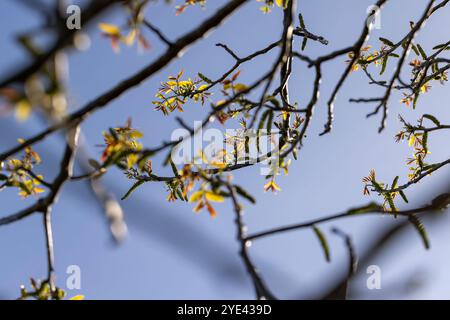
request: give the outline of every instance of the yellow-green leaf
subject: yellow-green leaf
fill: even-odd
[[[214,202],[223,202],[224,200],[224,198],[222,196],[212,192],[208,191],[204,193],[207,200]]]
[[[115,25],[106,23],[99,23],[98,27],[99,27],[100,30],[106,34],[116,36],[120,34],[120,28]]]
[[[287,6],[287,4],[288,0],[275,0],[277,6],[279,7],[286,8]]]
[[[315,234],[319,240],[322,248],[324,252],[325,258],[327,262],[330,262],[331,259],[329,247],[326,239],[323,233],[318,227],[314,226],[313,225],[313,230]]]
[[[204,191],[198,191],[194,192],[191,196],[190,195],[189,202],[196,202],[201,199],[204,193]]]
[[[30,103],[26,100],[22,99],[24,100],[21,100],[16,104],[15,113],[17,120],[22,121],[24,121],[28,119],[32,110]]]

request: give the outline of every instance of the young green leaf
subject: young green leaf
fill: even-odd
[[[260,152],[260,135],[262,128],[263,130],[264,124],[270,112],[270,110],[266,110],[261,117],[259,122],[258,125],[258,129],[257,133],[256,142],[257,152]]]
[[[417,105],[418,100],[420,95],[420,91],[417,91],[414,96],[413,105],[413,109],[415,109]]]
[[[438,65],[439,64],[436,63],[432,64],[432,72],[434,73],[438,73],[439,69]],[[437,75],[435,79],[438,77]]]
[[[386,69],[389,56],[390,55],[386,55],[382,60],[382,67],[380,73],[380,75],[384,74],[384,73]]]
[[[246,191],[246,190],[239,186],[235,185],[235,189],[238,194],[249,201],[253,204],[257,203],[256,202],[255,198]]]
[[[329,262],[331,261],[331,258],[329,246],[324,234],[323,233],[318,227],[314,226],[313,225],[313,230],[315,234],[319,240],[325,256],[326,261]]]
[[[443,50],[450,50],[450,45],[447,44],[449,43],[443,43],[445,44],[441,44],[434,47],[433,50],[439,50],[445,47],[447,47]]]
[[[268,117],[267,124],[267,128],[266,126],[267,132],[270,136],[271,133],[273,121],[274,115],[274,113],[270,110]]]
[[[122,200],[124,200],[128,198],[138,187],[144,183],[143,179],[138,181],[133,184],[133,185],[126,193],[121,199]]]
[[[306,47],[308,40],[306,37],[304,37],[302,43],[301,49],[303,52],[306,48]]]
[[[393,47],[395,46],[393,42],[385,38],[381,37],[378,39],[386,45],[391,46],[389,47]]]
[[[394,189],[396,189],[398,185],[399,176],[396,176],[393,181],[392,184],[391,188]]]
[[[403,200],[407,203],[409,202],[405,194],[401,189],[399,192],[399,193]]]
[[[420,219],[415,215],[410,215],[408,218],[408,219],[413,225],[419,234],[423,242],[425,249],[427,249],[427,251],[430,247],[430,245],[428,237],[424,226]]]
[[[416,46],[417,45],[412,44],[411,47],[414,52],[417,56],[420,56],[421,55],[419,51]]]
[[[429,114],[424,114],[422,117],[427,119],[433,122],[436,126],[440,126],[441,124],[439,120],[434,116]]]
[[[374,202],[366,206],[357,208],[350,209],[348,212],[348,215],[354,215],[366,213],[379,211],[383,209],[376,203]]]
[[[306,29],[306,27],[303,17],[301,13],[299,13],[299,20],[300,26],[301,28]]]
[[[100,170],[102,166],[101,165],[99,162],[94,159],[89,159],[88,162],[94,169],[99,170]]]
[[[420,44],[417,44],[417,47],[420,54],[423,60],[427,60],[428,59],[427,55]]]
[[[425,154],[429,153],[428,152],[428,133],[426,130],[423,134],[422,139],[422,144]]]
[[[210,84],[214,82],[203,74],[202,73],[198,73],[199,78],[203,80],[205,82],[209,84]]]
[[[172,158],[170,158],[169,161],[172,171],[175,177],[178,177],[179,175],[178,170],[176,166],[172,160]]]
[[[394,211],[394,213],[398,211],[397,207],[396,207],[392,196],[391,195],[386,193],[384,196],[385,196],[385,199],[389,205],[390,208],[393,213]]]

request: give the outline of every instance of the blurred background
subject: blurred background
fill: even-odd
[[[83,294],[88,299],[254,299],[254,294],[251,282],[238,255],[233,212],[229,203],[216,205],[218,216],[212,219],[206,212],[192,213],[192,204],[166,201],[166,190],[163,184],[144,184],[128,200],[121,201],[128,229],[127,239],[117,246],[112,239],[104,212],[85,181],[67,183],[53,211],[57,282],[64,289],[69,265],[78,265],[81,269],[81,290],[68,290],[68,296]],[[312,125],[298,160],[292,163],[289,175],[276,179],[283,191],[276,194],[263,192],[265,181],[257,167],[234,172],[235,181],[248,189],[257,199],[257,205],[245,204],[245,219],[250,233],[330,215],[377,199],[363,196],[362,178],[375,168],[380,180],[390,181],[398,174],[405,183],[408,171],[405,161],[413,151],[404,143],[396,144],[393,136],[402,128],[397,118],[398,113],[413,123],[424,113],[434,114],[444,123],[450,123],[449,91],[447,86],[434,85],[431,92],[422,96],[415,111],[399,102],[401,95],[397,93],[391,100],[387,129],[378,135],[379,115],[366,120],[366,114],[373,110],[371,105],[347,103],[349,98],[376,97],[380,89],[370,85],[362,72],[354,72],[337,99],[334,128],[331,134],[319,137],[326,119],[326,102],[346,64],[344,57],[324,66],[323,87]],[[349,297],[356,299],[450,299],[449,216],[444,213],[423,217],[431,242],[431,249],[426,251],[412,226],[388,216],[357,217],[321,225],[331,246],[331,263],[326,263],[319,243],[311,230],[294,231],[255,241],[249,251],[271,290],[281,299],[321,298],[344,277],[348,269],[347,253],[342,240],[329,231],[335,225],[352,236],[360,262],[357,273],[350,285]],[[183,69],[185,77],[194,77],[199,71],[214,80],[235,63],[216,43],[225,43],[242,57],[280,38],[282,25],[282,11],[275,7],[270,15],[260,12],[261,2],[249,1],[245,6],[205,39],[195,44],[180,58],[88,119],[82,126],[91,158],[101,158],[102,131],[124,124],[130,116],[135,127],[144,133],[143,144],[150,148],[169,138],[178,125],[173,116],[165,117],[151,104],[161,81]],[[123,25],[126,21],[124,10],[116,6],[82,31],[90,35],[90,46],[86,51],[72,50],[67,54],[69,103],[68,108],[72,112],[151,62],[164,52],[164,45],[150,32],[143,30],[152,48],[143,52],[122,45],[120,53],[114,53],[108,41],[97,27],[99,21]],[[20,285],[29,283],[29,277],[42,278],[46,276],[46,262],[44,233],[40,216],[34,215],[19,222],[0,227],[0,299],[18,298]],[[305,53],[313,57],[352,45],[360,34],[368,7],[374,2],[363,0],[317,0],[300,2],[299,6],[309,30],[330,40],[328,47],[310,41]],[[0,5],[0,74],[4,77],[30,59],[17,44],[16,35],[41,26],[42,18],[21,1],[3,0]],[[176,17],[174,6],[161,1],[148,6],[145,17],[173,40],[193,28],[227,1],[208,1],[205,9],[195,6]],[[420,17],[428,1],[397,0],[388,2],[381,14],[381,29],[373,30],[369,42],[375,49],[380,47],[379,36],[397,42],[409,29],[409,21]],[[36,111],[25,122],[17,122],[13,112],[2,110],[0,121],[0,153],[16,144],[17,138],[29,137],[48,126]],[[449,188],[450,166],[408,189],[409,204],[398,204],[401,209],[416,208]],[[416,40],[427,50],[448,40],[450,10],[445,8],[433,16]],[[46,177],[53,177],[64,147],[63,136],[56,134],[35,147],[44,161],[38,170]],[[313,73],[296,60],[290,82],[291,99],[303,107],[311,95]],[[241,66],[240,82],[248,83],[268,70],[276,56],[275,51]],[[449,158],[449,133],[440,132],[430,136],[430,162],[439,162]],[[112,169],[102,179],[103,185],[119,199],[132,184],[119,170]],[[0,216],[11,214],[36,199],[20,200],[15,189],[0,192]],[[208,105],[191,104],[186,106],[183,119],[190,124],[203,118]],[[368,265],[378,265],[381,270],[381,290],[369,290],[366,285]],[[163,174],[169,170],[160,166],[163,156],[154,157],[154,170]],[[379,242],[393,228],[399,229],[380,247]],[[230,121],[226,126],[238,128],[238,124]],[[51,38],[41,38],[43,45]],[[87,1],[74,1],[82,6]],[[294,45],[300,50],[298,38]]]

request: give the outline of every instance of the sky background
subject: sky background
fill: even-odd
[[[81,290],[68,290],[69,296],[83,294],[89,299],[254,299],[252,286],[238,255],[238,244],[235,240],[234,214],[229,203],[216,205],[218,216],[212,219],[206,212],[192,213],[193,204],[167,203],[165,185],[145,184],[122,203],[129,229],[128,239],[119,246],[113,244],[101,208],[83,181],[66,184],[53,212],[57,281],[64,289],[69,264],[81,267]],[[391,99],[388,126],[382,134],[377,133],[380,117],[364,118],[373,106],[346,102],[352,97],[374,97],[381,92],[360,73],[353,73],[336,101],[335,125],[331,134],[319,137],[326,119],[326,100],[346,65],[343,57],[325,65],[321,98],[298,161],[292,163],[289,175],[276,179],[283,191],[276,194],[263,193],[264,180],[257,167],[235,172],[235,181],[244,186],[257,198],[257,205],[245,204],[245,219],[250,233],[330,215],[372,200],[363,196],[361,178],[374,168],[381,180],[390,181],[398,174],[405,183],[407,174],[405,159],[412,154],[406,143],[396,144],[393,137],[401,129],[396,115],[400,113],[408,120],[414,121],[424,113],[434,114],[444,122],[450,122],[448,86],[434,85],[430,93],[421,98],[417,109],[413,110],[400,103],[400,94]],[[133,126],[144,132],[143,144],[149,147],[168,139],[177,125],[172,115],[166,118],[151,105],[160,82],[184,68],[184,75],[194,77],[199,71],[215,80],[235,62],[214,43],[223,42],[243,57],[277,40],[281,34],[281,10],[275,8],[271,14],[263,15],[259,9],[261,3],[250,1],[245,6],[205,39],[195,44],[180,58],[91,117],[82,126],[92,158],[100,158],[103,130],[124,124],[128,117],[133,117]],[[358,252],[363,252],[375,236],[394,223],[390,216],[354,218],[320,225],[331,245],[332,262],[328,264],[312,231],[308,229],[282,234],[255,242],[249,251],[272,291],[279,297],[292,299],[317,297],[347,270],[346,252],[341,240],[329,232],[334,225],[351,234]],[[449,216],[443,215],[436,222],[425,220],[431,242],[431,250],[425,251],[419,237],[411,226],[394,245],[369,263],[380,266],[382,273],[382,290],[366,289],[366,266],[361,265],[349,291],[352,298],[449,299],[450,295]],[[150,32],[144,31],[152,46],[150,51],[140,54],[136,48],[123,47],[119,55],[113,52],[107,39],[102,37],[95,23],[102,22],[124,24],[125,16],[123,10],[112,10],[85,29],[91,37],[91,48],[85,52],[71,51],[69,56],[70,74],[70,109],[75,110],[157,58],[165,48]],[[0,228],[0,298],[10,299],[19,296],[19,285],[28,283],[28,277],[43,278],[47,273],[43,228],[40,216],[34,215],[17,223]],[[299,7],[310,31],[329,39],[328,47],[309,41],[306,54],[315,57],[353,44],[360,34],[370,1],[360,0],[301,1]],[[14,35],[39,26],[40,21],[33,12],[14,1],[3,0],[0,6],[0,72],[3,76],[26,61],[26,54],[16,45]],[[190,8],[181,16],[175,16],[175,8],[161,3],[148,6],[146,17],[172,40],[194,28],[226,1],[208,1],[206,9]],[[378,36],[397,41],[408,31],[410,20],[417,20],[428,1],[392,0],[385,6],[381,15],[381,29],[373,31],[369,43],[379,49]],[[16,144],[17,138],[30,136],[46,127],[35,114],[26,123],[17,123],[12,115],[4,115],[0,120],[0,152]],[[406,191],[411,203],[400,208],[413,208],[438,195],[448,184],[450,168],[445,169]],[[450,9],[445,7],[427,23],[417,40],[427,49],[448,40]],[[296,60],[290,82],[291,100],[304,107],[310,97],[313,73]],[[56,134],[36,147],[44,161],[40,168],[44,176],[51,177],[60,159],[64,144],[60,135]],[[240,81],[248,83],[268,70],[276,56],[274,52],[242,66]],[[431,161],[439,162],[449,157],[449,133],[430,135]],[[102,179],[108,189],[120,198],[132,184],[120,171],[113,169]],[[0,192],[0,216],[7,216],[35,199],[20,201],[15,190]],[[188,104],[182,117],[188,123],[202,119],[208,105]],[[163,157],[155,157],[155,167],[163,174],[168,169],[159,167]],[[294,45],[298,51],[301,43],[297,40]],[[238,124],[229,122],[228,126],[236,128]]]

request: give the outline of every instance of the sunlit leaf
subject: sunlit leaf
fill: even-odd
[[[313,225],[313,230],[315,234],[319,240],[325,256],[325,258],[327,262],[330,262],[331,259],[329,246],[324,234],[323,233],[318,227],[314,226]]]
[[[100,30],[106,34],[115,36],[120,35],[120,28],[115,25],[106,23],[99,23],[98,26]]]
[[[210,201],[215,202],[222,202],[224,201],[224,197],[215,193],[208,191],[207,191],[203,194],[205,194],[205,198]]]
[[[204,191],[197,191],[193,193],[192,193],[189,199],[189,202],[196,202],[202,198],[204,194]]]

